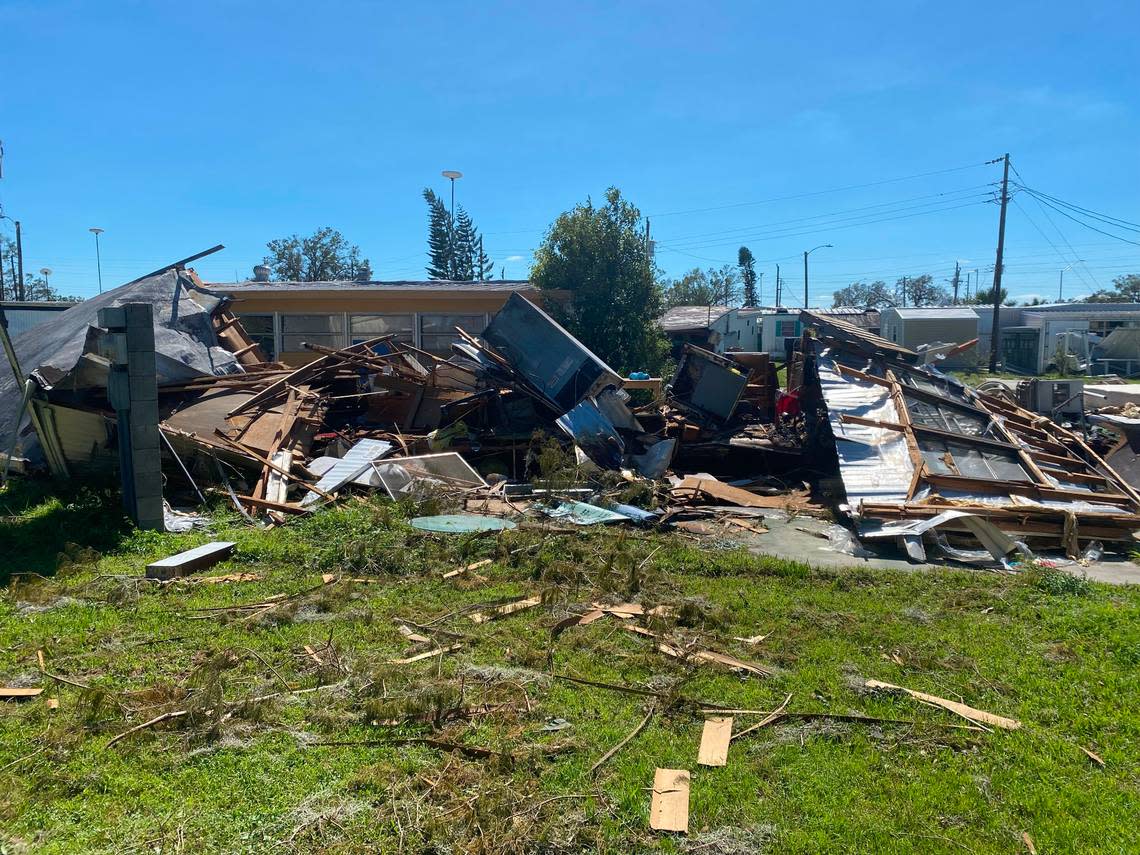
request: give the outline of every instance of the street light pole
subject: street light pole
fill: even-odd
[[[96,248],[97,260],[98,283],[99,293],[102,295],[103,291],[101,273],[101,261],[99,236],[105,230],[97,227],[93,227],[88,230],[94,235]]]
[[[1078,259],[1060,270],[1059,281],[1058,302],[1063,302],[1063,277],[1065,272],[1072,269],[1078,263],[1083,263],[1084,259]]]
[[[455,204],[455,183],[456,179],[462,178],[462,173],[456,170],[443,170],[442,176],[449,179],[451,184],[451,207],[450,212],[452,224],[454,226]]]
[[[50,276],[53,271],[49,268],[45,267],[40,269],[40,273],[44,276],[45,282],[45,288],[50,290]]]
[[[828,244],[818,246],[803,253],[804,265],[804,310],[809,309],[809,291],[808,268],[808,256],[813,252],[821,248],[832,248],[832,245]]]

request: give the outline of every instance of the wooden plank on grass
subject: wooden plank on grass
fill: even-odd
[[[650,827],[656,830],[687,833],[688,829],[690,774],[687,770],[657,768],[655,772],[650,811]]]
[[[539,605],[542,601],[541,596],[534,596],[515,601],[498,607],[487,612],[475,612],[470,615],[470,619],[476,623],[483,623],[503,617]]]
[[[151,579],[166,580],[187,575],[196,571],[210,567],[231,555],[235,546],[235,542],[217,541],[176,554],[147,565],[146,578]]]
[[[33,687],[0,687],[0,699],[24,700],[30,698],[38,696],[43,692],[43,688]]]
[[[405,665],[453,652],[461,648],[463,644],[457,643],[445,648],[437,648],[407,658],[395,660],[390,660],[388,664],[399,665]]]
[[[475,570],[482,567],[487,566],[493,563],[493,559],[487,558],[471,563],[459,568],[450,571],[443,574],[442,578],[449,579],[466,572]]]
[[[972,722],[979,722],[1010,730],[1021,728],[1021,721],[993,714],[961,703],[896,685],[875,680],[867,680],[865,684],[869,688],[903,692],[918,700],[938,706],[950,711]]]
[[[732,733],[733,717],[710,717],[705,720],[699,751],[698,763],[707,766],[725,766],[727,762],[727,755]]]

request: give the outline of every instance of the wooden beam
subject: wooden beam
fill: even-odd
[[[969,477],[930,473],[923,477],[933,484],[968,492],[974,491],[992,494],[1008,494],[1023,495],[1035,498],[1057,499],[1064,501],[1078,501],[1117,505],[1132,502],[1129,496],[1116,493],[1089,493],[1052,488],[1028,482],[998,481]]]

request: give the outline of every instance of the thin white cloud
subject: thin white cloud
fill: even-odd
[[[524,257],[521,255],[511,255],[504,260],[507,262],[516,262],[524,260]]]

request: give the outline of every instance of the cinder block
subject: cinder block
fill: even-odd
[[[157,387],[154,375],[133,376],[129,376],[130,394],[133,407],[136,402],[157,401]]]
[[[112,330],[125,328],[126,324],[126,313],[124,305],[116,307],[106,307],[98,310],[98,323],[101,327]]]
[[[125,304],[121,307],[124,311],[125,323],[126,327],[134,327],[145,326],[153,330],[153,311],[152,306],[148,303],[135,302]]]
[[[156,357],[153,349],[148,351],[136,352],[129,353],[127,362],[128,372],[131,377],[147,377],[154,378],[156,371]]]

